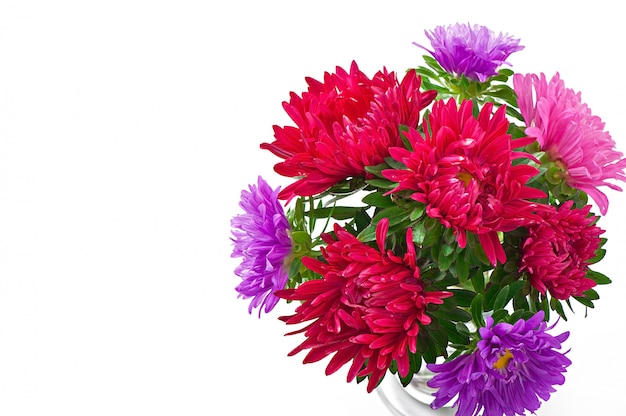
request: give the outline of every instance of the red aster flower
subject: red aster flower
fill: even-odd
[[[420,272],[416,265],[416,255],[410,227],[406,234],[407,252],[401,257],[385,250],[385,240],[389,225],[388,219],[382,219],[377,226],[377,249],[361,242],[354,236],[336,224],[334,230],[336,239],[326,233],[323,237],[328,246],[321,251],[326,262],[304,257],[303,262],[307,268],[321,275],[323,279],[307,281],[297,288],[278,291],[276,295],[285,299],[302,302],[293,315],[279,318],[289,324],[297,324],[312,321],[307,327],[289,334],[305,332],[306,340],[289,354],[294,355],[303,350],[310,349],[303,363],[316,362],[334,353],[327,367],[326,374],[332,374],[348,362],[352,361],[348,374],[348,381],[352,381],[356,376],[369,376],[367,389],[370,393],[385,375],[394,359],[397,363],[400,374],[406,376],[410,369],[408,351],[416,352],[419,325],[428,325],[432,321],[426,312],[428,304],[443,304],[442,299],[453,295],[448,292],[424,292],[424,284],[420,277]]]
[[[445,227],[453,229],[461,247],[466,247],[466,231],[476,234],[491,264],[507,261],[505,254],[496,232],[506,232],[527,224],[535,217],[533,212],[541,206],[527,199],[546,197],[542,191],[526,186],[527,181],[539,171],[527,164],[511,165],[514,159],[531,156],[511,150],[531,143],[535,139],[523,138],[513,140],[507,132],[509,126],[503,105],[492,116],[492,104],[486,103],[476,119],[472,113],[472,101],[464,101],[459,108],[454,100],[450,99],[447,103],[440,101],[435,103],[428,117],[423,123],[424,135],[413,129],[407,132],[413,151],[402,148],[390,148],[391,157],[405,165],[407,169],[391,169],[383,171],[383,176],[399,184],[390,193],[406,190],[413,191],[411,198],[426,205],[426,215],[439,220]]]
[[[520,272],[525,272],[529,275],[532,286],[544,294],[549,291],[552,296],[558,299],[565,300],[572,296],[579,296],[596,285],[594,281],[585,277],[588,269],[588,260],[594,258],[601,242],[600,235],[605,232],[594,224],[598,218],[590,215],[591,204],[581,209],[572,209],[573,201],[568,201],[558,208],[541,214],[544,220],[528,227],[529,234],[522,246],[522,257],[520,265]]]
[[[410,70],[399,84],[394,72],[378,71],[371,80],[358,69],[357,63],[353,62],[349,73],[337,66],[335,74],[325,73],[323,83],[307,77],[308,90],[299,96],[292,92],[288,103],[283,103],[284,108],[296,126],[274,127],[274,143],[261,143],[261,147],[286,160],[275,165],[275,171],[283,176],[299,178],[296,182],[287,187],[280,193],[279,198],[288,200],[297,195],[304,196],[313,195],[324,191],[343,180],[352,177],[365,176],[365,166],[379,165],[388,154],[388,147],[401,145],[399,125],[416,126],[419,121],[419,112],[435,98],[436,91],[420,92],[421,78]]]

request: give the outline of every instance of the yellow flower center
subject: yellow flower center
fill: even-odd
[[[470,173],[466,172],[460,172],[457,174],[457,178],[462,181],[465,185],[467,187],[472,178],[472,176]]]
[[[500,370],[506,367],[513,356],[509,349],[506,349],[505,353],[494,363],[493,368],[496,369]]]

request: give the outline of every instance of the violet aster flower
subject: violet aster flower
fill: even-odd
[[[497,68],[504,64],[509,64],[505,61],[511,53],[524,49],[519,43],[519,39],[501,33],[496,36],[494,32],[483,26],[456,23],[458,24],[446,26],[438,26],[432,31],[424,31],[431,43],[433,51],[417,43],[413,43],[430,53],[445,70],[456,75],[464,75],[470,79],[483,82],[492,76],[497,74]]]
[[[565,379],[563,374],[571,363],[564,353],[557,351],[569,335],[568,331],[554,337],[546,332],[555,326],[547,327],[542,310],[527,320],[520,319],[514,325],[502,322],[495,325],[491,317],[486,317],[486,326],[479,329],[481,339],[476,350],[469,354],[465,354],[443,364],[429,364],[428,368],[436,374],[428,384],[430,387],[438,389],[431,407],[436,410],[456,397],[457,416],[470,416],[477,415],[484,409],[483,416],[524,415],[527,410],[534,413],[541,405],[540,399],[546,401],[555,390],[553,385],[562,385]]]
[[[596,203],[603,216],[607,213],[609,203],[607,196],[597,188],[604,185],[615,190],[621,191],[620,187],[608,181],[626,181],[624,170],[626,163],[622,153],[615,149],[615,143],[609,133],[604,130],[604,124],[598,116],[593,115],[589,107],[581,101],[581,94],[567,88],[557,73],[548,81],[542,72],[540,75],[530,74],[525,75],[515,74],[513,78],[515,92],[518,97],[518,106],[527,126],[525,133],[529,136],[535,137],[541,148],[561,172],[564,182],[569,186],[587,193]]]
[[[263,306],[266,313],[270,311],[276,306],[279,299],[273,292],[284,288],[288,278],[287,270],[284,266],[285,261],[291,252],[291,239],[289,235],[290,226],[283,209],[277,198],[280,188],[274,190],[259,176],[257,186],[249,185],[249,191],[243,190],[241,194],[240,207],[246,212],[234,217],[231,222],[234,246],[231,257],[243,257],[242,263],[234,270],[243,280],[236,288],[242,298],[252,298],[249,308],[251,314],[253,308],[259,307],[259,317]]]

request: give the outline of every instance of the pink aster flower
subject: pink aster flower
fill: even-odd
[[[437,373],[427,384],[436,390],[431,407],[436,410],[456,398],[454,404],[457,408],[456,416],[472,416],[480,414],[484,416],[503,416],[526,415],[528,410],[533,413],[542,405],[540,400],[547,401],[554,390],[554,385],[562,385],[565,381],[564,373],[571,362],[560,350],[563,342],[569,337],[568,331],[554,337],[548,333],[554,326],[548,327],[545,321],[543,311],[539,311],[528,320],[520,319],[513,325],[503,322],[495,324],[491,317],[486,317],[486,326],[479,329],[481,339],[478,343],[478,349],[471,353],[462,355],[448,362],[440,364],[428,364],[428,369]]]
[[[274,127],[275,142],[262,144],[261,148],[266,149],[285,160],[275,165],[275,171],[284,176],[298,178],[296,182],[288,186],[280,193],[279,198],[288,200],[297,195],[306,196],[317,194],[348,178],[366,176],[365,166],[373,166],[382,163],[387,156],[389,147],[401,145],[399,125],[416,126],[419,121],[419,113],[437,96],[435,91],[420,92],[421,78],[413,71],[408,71],[400,83],[394,72],[378,71],[371,80],[353,62],[349,72],[337,66],[335,74],[325,73],[323,82],[307,78],[308,90],[300,96],[292,92],[289,101],[282,104],[296,126]]]
[[[447,72],[458,75],[464,75],[468,78],[482,82],[486,81],[490,76],[497,75],[497,69],[504,64],[509,64],[505,61],[511,54],[524,48],[519,44],[519,40],[505,34],[501,33],[496,36],[494,32],[482,25],[457,24],[447,26],[438,26],[433,30],[424,32],[432,44],[432,51],[416,43],[415,45],[428,51]]]
[[[544,220],[528,226],[528,235],[522,246],[522,258],[520,264],[520,272],[528,273],[532,286],[544,295],[548,290],[552,296],[558,299],[565,300],[572,296],[579,296],[596,285],[594,281],[585,277],[589,266],[588,261],[596,256],[596,252],[601,242],[600,235],[605,232],[594,224],[598,217],[590,215],[590,204],[581,209],[572,209],[573,201],[568,201],[558,208],[554,208],[550,211],[541,213]]]
[[[545,197],[544,193],[536,189],[526,186],[527,181],[539,171],[527,164],[512,165],[514,159],[529,155],[512,150],[533,142],[532,137],[513,140],[507,132],[509,125],[505,115],[505,106],[501,107],[492,114],[492,104],[486,103],[477,118],[472,115],[473,103],[465,100],[459,108],[454,100],[450,98],[449,102],[437,101],[422,126],[423,134],[412,128],[407,135],[413,150],[398,147],[390,149],[391,157],[405,165],[407,169],[391,169],[382,171],[383,177],[399,183],[390,193],[395,193],[407,190],[412,192],[411,198],[426,205],[427,215],[440,221],[445,227],[454,229],[460,247],[465,247],[467,241],[466,232],[474,233],[492,264],[506,261],[506,256],[498,237],[498,232],[506,232],[525,225],[539,218],[533,212],[544,207],[528,199]]]
[[[615,143],[608,132],[604,130],[604,124],[598,116],[594,116],[588,106],[581,101],[581,94],[566,88],[558,73],[548,82],[545,76],[542,72],[539,76],[532,74],[514,74],[514,90],[518,97],[518,104],[527,126],[526,134],[536,138],[542,150],[546,152],[550,159],[563,167],[565,183],[571,187],[587,193],[596,203],[603,216],[607,213],[609,203],[607,196],[597,188],[603,186],[622,191],[611,180],[626,181],[624,173],[626,162],[621,152],[615,150]]]
[[[241,264],[236,268],[235,273],[242,278],[242,282],[236,287],[239,297],[252,299],[249,306],[249,313],[254,308],[259,307],[259,317],[262,310],[269,312],[274,308],[279,299],[274,292],[285,287],[288,277],[285,261],[291,252],[290,226],[280,202],[277,199],[280,188],[272,189],[262,177],[258,176],[258,185],[250,185],[248,190],[242,190],[241,195],[240,206],[245,212],[236,216],[231,220],[233,249],[231,257],[242,258]]]
[[[332,374],[348,362],[352,362],[348,374],[348,382],[359,376],[369,376],[367,392],[374,390],[395,359],[400,374],[406,376],[410,370],[408,351],[416,352],[419,326],[430,324],[431,320],[426,311],[429,304],[442,304],[442,299],[453,295],[448,292],[425,292],[418,267],[411,229],[407,230],[406,239],[407,249],[405,254],[401,257],[385,249],[385,241],[389,225],[388,219],[384,218],[377,224],[376,235],[377,249],[359,241],[356,237],[338,225],[334,226],[335,238],[328,234],[322,235],[327,246],[321,250],[325,261],[304,257],[303,262],[306,267],[321,275],[323,279],[307,281],[295,289],[287,289],[277,292],[277,296],[289,300],[302,302],[293,315],[279,318],[289,324],[296,324],[311,321],[306,327],[291,334],[304,332],[306,340],[289,354],[293,355],[305,349],[310,350],[304,359],[305,363],[316,362],[334,353],[327,367],[326,374]]]

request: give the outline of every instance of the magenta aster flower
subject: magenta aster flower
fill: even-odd
[[[565,300],[572,296],[579,296],[596,285],[594,281],[585,277],[588,269],[588,260],[594,258],[601,242],[600,235],[605,232],[594,224],[598,217],[589,215],[592,206],[588,205],[582,209],[572,209],[573,201],[568,201],[557,209],[541,213],[544,220],[528,226],[528,235],[522,246],[522,258],[520,264],[520,272],[526,272],[529,276],[532,286],[544,294],[549,291],[552,296],[558,299]]]
[[[492,103],[485,104],[477,118],[472,113],[473,105],[471,101],[464,101],[459,108],[454,100],[450,99],[447,103],[442,100],[436,102],[423,125],[424,136],[413,128],[408,131],[408,139],[413,150],[398,147],[390,149],[390,155],[396,160],[404,164],[407,169],[389,169],[382,172],[384,177],[399,184],[390,193],[408,190],[413,191],[411,198],[426,205],[426,215],[439,220],[446,227],[454,230],[459,246],[465,247],[467,240],[466,231],[476,234],[489,260],[495,265],[499,261],[503,264],[507,258],[496,233],[510,231],[540,218],[534,215],[535,210],[542,209],[542,205],[528,201],[529,199],[546,197],[542,191],[526,186],[527,181],[538,173],[537,169],[525,164],[512,165],[515,159],[529,155],[512,150],[532,142],[532,137],[513,140],[507,132],[509,126],[503,105],[492,115]]]
[[[607,213],[609,203],[607,196],[597,188],[604,185],[615,190],[622,190],[610,180],[626,181],[624,173],[626,162],[621,152],[615,151],[615,143],[608,132],[604,130],[604,124],[598,116],[594,116],[588,106],[581,101],[581,95],[566,87],[560,78],[558,73],[548,82],[545,76],[542,72],[539,76],[532,74],[514,74],[514,90],[518,97],[518,104],[526,124],[526,134],[536,138],[542,150],[546,152],[549,158],[561,168],[564,181],[569,186],[587,193],[596,203],[603,216]]]
[[[425,31],[433,49],[432,51],[414,42],[414,44],[428,51],[447,72],[457,75],[464,75],[470,79],[483,82],[493,75],[497,75],[497,68],[504,64],[509,64],[505,61],[511,54],[524,48],[519,45],[519,40],[502,33],[496,36],[494,32],[483,26],[456,23],[458,24],[446,26],[438,26],[432,31]]]
[[[234,217],[231,221],[234,247],[231,257],[242,257],[242,262],[234,272],[244,280],[235,288],[242,298],[252,298],[249,308],[249,313],[254,308],[259,307],[259,317],[263,306],[266,313],[271,311],[280,299],[274,295],[275,291],[284,288],[288,278],[285,262],[291,251],[290,226],[283,209],[277,198],[280,188],[274,190],[259,176],[257,185],[249,185],[249,191],[243,190],[241,194],[240,207],[246,212]]]
[[[443,304],[442,299],[453,295],[448,292],[425,292],[419,269],[416,264],[416,252],[412,240],[411,227],[407,231],[406,237],[407,251],[402,257],[385,248],[385,241],[390,221],[385,217],[377,224],[376,235],[377,249],[359,241],[356,237],[335,223],[334,230],[336,238],[324,233],[323,238],[328,245],[321,250],[325,261],[304,257],[303,262],[306,267],[321,275],[323,279],[307,281],[295,289],[286,289],[277,293],[278,297],[301,302],[294,315],[279,318],[289,324],[296,324],[311,321],[307,327],[289,334],[304,332],[306,340],[289,354],[294,355],[303,350],[310,349],[303,363],[317,362],[333,353],[326,370],[327,375],[332,374],[348,362],[352,362],[348,374],[348,382],[359,376],[369,376],[367,391],[372,391],[387,372],[393,360],[397,362],[399,374],[406,376],[410,370],[408,351],[416,352],[420,325],[431,324],[431,319],[426,312],[429,304]]]
[[[401,145],[400,125],[414,126],[418,124],[421,110],[430,104],[436,95],[435,91],[420,92],[421,78],[413,71],[408,71],[400,83],[394,72],[378,71],[371,80],[353,62],[349,72],[339,67],[334,74],[326,73],[322,82],[307,77],[308,90],[299,96],[292,92],[289,102],[283,103],[283,107],[296,126],[274,127],[275,142],[262,144],[261,148],[268,150],[285,161],[275,164],[275,171],[284,176],[298,178],[296,182],[288,186],[280,193],[279,198],[289,200],[297,195],[304,196],[315,195],[348,178],[366,176],[365,166],[372,166],[382,163],[387,156],[389,147]]]
[[[563,353],[559,352],[561,345],[569,336],[568,331],[554,337],[547,333],[555,326],[547,327],[542,310],[527,320],[520,319],[513,325],[502,322],[495,325],[491,317],[486,317],[486,326],[479,329],[481,339],[478,343],[478,349],[469,354],[465,354],[443,364],[430,364],[426,367],[437,374],[427,384],[432,388],[438,389],[431,407],[435,409],[440,408],[455,398],[456,416],[475,416],[483,410],[482,416],[525,415],[527,410],[534,413],[541,405],[541,400],[546,401],[555,390],[554,386],[563,384],[565,380],[564,373],[571,362]]]

